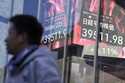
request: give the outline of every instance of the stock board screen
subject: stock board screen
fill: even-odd
[[[45,44],[50,44],[52,45],[52,49],[60,48],[60,47],[64,46],[64,37],[65,39],[67,34],[69,36],[67,37],[71,39],[71,34],[70,36],[72,29],[73,28],[69,26],[72,25],[72,18],[69,17],[72,17],[72,14],[69,13],[73,12],[72,9],[74,7],[70,7],[75,3],[75,0],[41,0],[41,6],[40,11],[43,11],[41,12],[40,13],[40,17],[39,21],[40,20],[45,28],[44,27],[44,31],[45,33],[43,34],[42,43]],[[67,30],[67,26],[68,28],[68,33]],[[71,43],[69,40],[69,44]],[[71,5],[71,6],[69,5],[70,3]]]
[[[125,6],[124,8],[125,3],[124,1],[112,0],[102,0],[101,7],[100,26],[101,30],[99,35],[100,35],[99,51],[99,55],[101,56],[114,57],[125,58],[125,53],[124,49],[125,41]],[[84,45],[84,54],[93,55],[94,55],[95,49],[96,30],[97,24],[98,8],[98,4],[99,6],[98,0],[78,0],[76,4],[75,10],[77,10],[75,13],[74,29],[73,42],[75,44]]]
[[[40,17],[41,15],[40,20],[41,20],[43,25],[45,28],[44,27],[45,33],[42,35],[44,35],[42,41],[43,44],[48,44],[52,43],[61,39],[64,39],[65,38],[67,23],[67,19],[65,6],[66,2],[65,0],[42,0],[41,3],[41,11],[44,11],[40,13]]]

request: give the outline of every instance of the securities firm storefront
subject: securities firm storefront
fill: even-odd
[[[0,35],[0,77],[2,82],[3,70],[3,68],[7,61],[8,56],[6,56],[6,53],[4,40],[7,34],[7,28],[4,28],[7,26],[8,18],[16,14],[29,14],[34,16],[37,17],[44,27],[45,33],[44,31],[43,37],[41,41],[41,43],[49,46],[52,50],[53,51],[57,53],[56,58],[57,56],[57,61],[59,64],[60,69],[62,73],[62,80],[66,83],[94,83],[125,83],[125,64],[124,60],[125,56],[125,46],[124,48],[125,40],[125,5],[125,1],[123,0],[19,0],[2,0],[4,1],[0,1],[0,22],[1,28],[0,26],[0,31],[2,35]],[[99,42],[97,43],[97,28],[99,24],[99,39],[98,37]],[[100,6],[99,8],[99,2],[101,2]],[[97,44],[98,44],[98,48],[97,49]],[[100,12],[99,10],[100,7]],[[93,57],[96,56],[98,57]]]

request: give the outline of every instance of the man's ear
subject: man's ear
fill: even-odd
[[[21,35],[20,33],[18,37],[20,38],[18,38],[21,43],[27,43],[28,42],[28,38],[26,33],[21,33]]]

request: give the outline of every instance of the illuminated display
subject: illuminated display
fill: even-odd
[[[73,18],[71,17],[73,17],[71,13],[73,13],[74,12],[73,7],[75,7],[74,3],[75,5],[75,0],[42,0],[41,2],[40,11],[43,11],[41,12],[40,13],[40,17],[39,19],[41,22],[43,24],[45,33],[43,34],[42,43],[45,44],[49,44],[51,43],[53,49],[62,47],[63,45],[64,47],[64,38],[66,38],[66,34],[70,40],[71,39],[72,25]],[[69,39],[69,44],[71,44],[71,42]],[[73,4],[74,6],[72,6]],[[68,28],[68,32],[67,30]],[[72,3],[69,3],[70,2]]]
[[[125,52],[124,48],[125,42],[125,11],[124,6],[125,8],[125,3],[124,1],[112,0],[102,0],[101,7],[101,15],[100,19],[101,19],[100,25],[101,31],[99,35],[100,35],[99,53],[100,56],[116,57],[125,58]],[[73,42],[74,44],[83,45],[84,47],[84,54],[90,55],[94,55],[95,53],[95,48],[96,30],[97,22],[98,4],[98,0],[81,0],[77,1],[75,9],[75,17],[73,35]]]
[[[103,19],[103,22],[100,22],[100,26],[102,31],[100,33],[100,39],[102,42],[109,43],[114,45],[118,45],[123,46],[125,41],[124,38],[124,33],[121,33],[116,30],[114,25],[113,24],[113,18],[108,16],[104,16],[100,19]],[[96,39],[96,29],[95,31],[97,24],[96,16],[98,15],[94,14],[93,15],[89,12],[83,11],[82,15],[81,24],[82,28],[81,26],[81,38]]]
[[[44,36],[42,40],[42,43],[45,44],[51,43],[58,40],[63,39],[64,39],[66,32],[67,23],[66,12],[64,5],[66,3],[65,0],[42,0],[41,3],[41,11],[44,11],[39,15],[41,15],[40,20],[41,20],[44,27],[45,27],[44,31],[45,30]]]

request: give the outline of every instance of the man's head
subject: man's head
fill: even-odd
[[[27,46],[32,45],[38,45],[40,44],[43,31],[43,29],[42,25],[38,22],[36,18],[30,15],[18,15],[11,17],[9,20],[9,26],[8,37],[6,38],[7,48],[8,53],[12,54],[14,55]]]

